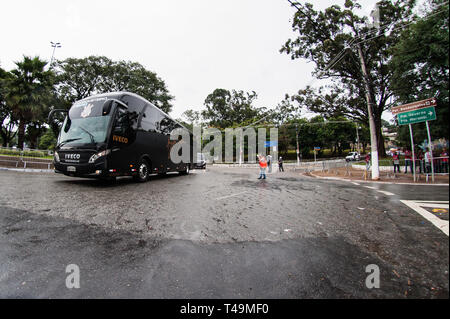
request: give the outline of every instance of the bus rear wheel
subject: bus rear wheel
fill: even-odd
[[[148,162],[145,160],[143,159],[139,162],[137,175],[133,176],[136,182],[145,182],[148,180],[150,172],[150,168]]]

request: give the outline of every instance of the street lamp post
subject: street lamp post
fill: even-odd
[[[359,129],[360,129],[362,128],[358,125],[356,125],[357,141],[357,151],[359,155],[360,151],[360,146],[359,133]]]
[[[53,46],[53,50],[50,64],[50,69],[52,66],[53,61],[56,48],[61,48],[61,43],[57,42],[55,43],[51,41],[50,40],[51,46],[52,48]]]
[[[298,126],[297,122],[295,126],[296,128],[296,149],[297,161],[297,165],[298,167],[300,162],[299,157],[299,148],[298,133]]]

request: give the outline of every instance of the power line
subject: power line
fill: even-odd
[[[324,69],[319,72],[324,73],[333,67],[342,60],[344,56],[348,53],[347,49],[355,45],[361,44],[369,41],[376,38],[384,35],[384,32],[376,36],[354,43],[356,41],[367,35],[374,34],[389,27],[393,25],[394,21],[383,25],[378,28],[362,33],[355,37],[348,43],[347,47],[340,51],[327,65]],[[392,32],[406,27],[421,20],[425,20],[433,16],[443,12],[447,10],[442,10],[437,12],[430,14],[423,18],[418,20],[415,20],[411,22],[401,26],[393,29]],[[286,0],[299,11],[302,12],[298,5],[290,0]],[[449,5],[449,0],[447,2],[439,5],[434,8],[435,9],[445,5]],[[309,86],[318,79],[312,79],[307,86]]]
[[[402,29],[412,24],[416,23],[420,21],[423,21],[431,17],[439,14],[448,10],[442,10],[431,14],[430,14],[423,18],[416,20],[413,21],[398,27],[397,27],[391,30],[394,31],[401,29]],[[369,41],[378,37],[386,35],[383,33],[378,35],[364,40],[356,43],[353,45],[357,45]]]

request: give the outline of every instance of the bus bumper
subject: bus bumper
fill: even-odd
[[[60,173],[68,176],[81,177],[96,177],[115,176],[115,174],[110,174],[107,170],[106,160],[101,162],[95,163],[63,163],[59,162],[59,163],[54,162],[54,168],[55,173]]]

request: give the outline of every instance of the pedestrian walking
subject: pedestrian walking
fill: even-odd
[[[405,152],[405,174],[407,173],[407,169],[409,165],[411,173],[413,173],[413,169],[412,154],[410,150],[408,149],[406,149]]]
[[[397,172],[400,173],[400,165],[399,156],[397,152],[394,152],[393,156],[393,160],[394,174]]]
[[[284,172],[283,164],[283,160],[281,156],[280,156],[278,161],[279,169],[280,173],[281,171]]]
[[[259,163],[260,169],[260,175],[258,179],[266,179],[266,174],[267,162],[264,156],[258,156]]]
[[[273,156],[269,155],[267,157],[268,173],[272,173],[272,157]]]
[[[441,172],[444,173],[448,173],[449,171],[449,164],[448,166],[449,156],[447,150],[444,148],[441,153],[440,155],[441,159]]]

